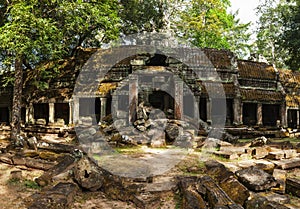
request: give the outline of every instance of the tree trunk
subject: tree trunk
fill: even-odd
[[[11,139],[13,144],[15,145],[19,144],[18,141],[18,137],[17,137],[20,133],[21,112],[22,94],[23,76],[22,59],[19,55],[15,60],[15,77],[14,86],[13,97],[12,112],[11,131]]]

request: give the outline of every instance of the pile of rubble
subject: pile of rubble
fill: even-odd
[[[166,145],[171,144],[181,147],[190,148],[194,145],[195,137],[195,129],[188,123],[184,121],[172,119],[167,119],[165,113],[158,109],[153,109],[150,107],[144,106],[142,102],[137,109],[136,118],[132,124],[126,125],[127,122],[122,120],[117,120],[113,122],[111,118],[111,115],[105,118],[101,123],[101,131],[103,132],[110,144],[118,146],[127,145],[147,145],[154,148],[162,147],[166,147]]]
[[[33,138],[23,140],[25,147],[21,149],[13,150],[8,147],[0,153],[0,161],[9,164],[44,170],[44,174],[35,180],[43,189],[29,198],[28,207],[32,209],[41,208],[71,208],[76,194],[86,191],[101,191],[109,198],[134,203],[137,208],[158,208],[161,204],[161,198],[167,196],[173,197],[180,194],[181,198],[180,202],[181,208],[187,209],[204,208],[244,208],[248,209],[261,208],[275,209],[298,208],[290,203],[290,194],[300,198],[300,179],[287,177],[287,169],[300,168],[299,147],[288,143],[279,143],[271,142],[264,137],[258,138],[243,146],[235,146],[227,142],[212,138],[201,140],[197,143],[194,153],[206,154],[204,168],[198,169],[187,169],[187,172],[181,172],[176,167],[171,171],[161,175],[136,178],[117,175],[102,167],[95,161],[88,157],[90,153],[100,155],[106,152],[114,152],[109,143],[112,143],[112,139],[108,140],[110,136],[122,135],[110,126],[106,126],[104,129],[97,131],[94,126],[77,132],[79,140],[86,140],[85,147],[68,144],[62,144],[39,141]],[[180,128],[185,126],[178,121],[167,122],[164,132],[165,140],[174,139],[173,143],[180,143],[181,134]],[[214,154],[230,160],[219,162],[213,160],[209,160]],[[139,157],[143,158],[147,156],[151,158],[148,153],[139,153]],[[198,166],[202,165],[199,158],[197,158]],[[149,135],[151,128],[143,133]],[[147,144],[152,145],[153,137]],[[194,138],[193,133],[189,132],[189,136]],[[189,161],[187,161],[185,166],[189,168]],[[150,118],[151,122],[159,122]],[[186,138],[183,142],[192,140]],[[181,144],[183,148],[187,144]]]

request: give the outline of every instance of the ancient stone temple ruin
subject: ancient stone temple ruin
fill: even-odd
[[[203,80],[193,72],[193,67],[186,65],[173,57],[165,55],[157,51],[150,53],[135,54],[120,61],[113,66],[102,79],[97,80],[96,91],[91,94],[73,94],[77,77],[83,65],[97,49],[79,49],[76,58],[47,63],[40,67],[48,70],[59,69],[59,74],[54,78],[47,78],[42,70],[29,71],[25,73],[25,80],[22,113],[22,122],[25,128],[30,127],[38,127],[51,128],[55,127],[68,128],[87,120],[91,123],[96,124],[115,110],[118,118],[129,118],[129,122],[136,120],[137,108],[141,103],[162,110],[167,118],[181,119],[186,117],[194,119],[198,117],[209,125],[217,122],[221,103],[218,99],[210,97],[207,89],[211,81]],[[289,70],[278,70],[273,66],[266,63],[246,60],[239,60],[231,51],[212,49],[203,49],[204,53],[210,61],[218,76],[226,97],[226,113],[225,124],[227,128],[242,127],[248,126],[252,127],[287,128],[295,129],[299,128],[299,84],[300,74]],[[12,94],[12,87],[1,87],[0,94],[0,121],[2,125],[9,125],[11,118]],[[38,73],[42,75],[40,80],[31,79]],[[38,89],[34,84],[39,83],[47,87]],[[140,78],[135,72],[144,72]],[[209,80],[209,70],[204,77]],[[193,97],[188,94],[188,90],[192,92]],[[170,83],[174,79],[179,81]]]

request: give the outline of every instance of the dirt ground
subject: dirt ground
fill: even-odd
[[[39,190],[39,187],[34,183],[34,179],[42,174],[42,171],[38,170],[30,169],[23,167],[18,166],[18,167],[6,164],[0,163],[0,209],[21,209],[26,208],[26,203],[32,194]],[[22,172],[22,180],[11,179],[11,171],[15,171],[20,169]]]
[[[40,192],[41,188],[35,184],[34,179],[41,175],[42,175],[43,171],[34,169],[30,169],[25,167],[19,166],[14,166],[2,163],[0,163],[0,209],[23,209],[27,208],[26,205],[30,200],[30,196],[36,192]],[[83,193],[79,193],[75,198],[74,204],[70,207],[73,209],[136,209],[135,205],[129,202],[129,203],[107,199],[102,192],[87,192]],[[173,198],[166,198],[161,200],[162,203],[160,209],[175,209],[176,207],[174,203]],[[18,180],[14,179],[11,179],[11,171],[16,171],[21,169],[22,173],[22,179]]]

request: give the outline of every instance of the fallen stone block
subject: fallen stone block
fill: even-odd
[[[92,161],[89,158],[85,157],[81,159],[77,162],[77,163],[73,169],[74,173],[74,177],[77,183],[83,188],[87,189],[91,191],[95,191],[101,188],[104,182],[104,175],[102,170]]]
[[[272,174],[275,167],[275,164],[269,161],[265,160],[257,160],[256,162],[255,160],[256,167],[270,174]]]
[[[266,198],[268,201],[275,202],[282,204],[286,204],[290,203],[290,199],[288,195],[282,195],[271,192],[262,192],[264,193],[260,193],[258,194]]]
[[[60,208],[64,209],[70,208],[71,205],[77,192],[78,192],[78,186],[72,183],[58,183],[57,185],[50,189],[42,192],[43,193],[38,194],[34,194],[31,198],[32,198],[32,202],[28,207],[28,209],[56,209]]]
[[[59,163],[52,167],[53,168],[45,172],[44,173],[44,174],[35,180],[40,186],[45,186],[49,184],[52,180],[53,177],[63,172],[67,169],[71,169],[70,166],[71,165],[76,161],[76,158],[68,154],[63,158],[62,159]]]
[[[221,189],[219,185],[214,182],[212,178],[208,176],[205,176],[200,179],[201,184],[206,188],[206,193],[208,202],[210,207],[213,208],[219,208],[225,206],[233,208],[237,208],[242,209],[243,207],[234,203],[226,193]]]
[[[189,176],[187,177],[179,177],[178,181],[179,179],[178,185],[180,190],[183,197],[182,204],[182,208],[191,209],[197,208],[198,209],[206,209],[206,203],[203,198],[202,195],[204,196],[206,192],[206,190],[200,182],[199,184],[199,177],[193,176]]]
[[[45,160],[29,158],[25,158],[25,165],[26,167],[38,169],[43,170],[48,170],[54,166],[55,164],[54,162],[50,162]]]
[[[273,162],[276,166],[278,168],[286,170],[287,169],[291,169],[295,168],[300,167],[300,158],[294,158],[292,159],[283,159],[279,161],[273,161]]]
[[[254,195],[252,198],[247,201],[245,205],[246,205],[245,209],[287,209],[289,208],[279,203],[273,201],[269,201],[267,198],[260,195]]]
[[[293,149],[288,149],[290,150],[283,150],[284,154],[284,157],[287,159],[293,158],[297,157],[297,150]]]
[[[277,187],[272,188],[272,192],[273,191],[277,193],[284,194],[286,189],[286,178],[287,172],[283,170],[279,169],[274,169],[273,174],[273,176],[277,182]]]
[[[234,173],[230,171],[222,164],[214,160],[210,160],[205,162],[205,166],[208,174],[213,176],[216,177],[217,181],[220,182],[224,180],[229,178],[230,177],[234,176]]]
[[[249,189],[253,191],[262,191],[267,190],[277,185],[275,178],[269,174],[260,169],[259,169],[254,166],[248,168],[237,171],[236,174],[238,176],[238,180],[242,183]]]
[[[136,208],[146,209],[159,208],[161,203],[160,198],[159,196],[149,193],[142,193],[138,195],[134,195],[132,202],[138,207]]]
[[[280,160],[285,158],[285,154],[284,151],[278,151],[274,152],[269,152],[269,153],[267,157],[268,159],[275,160]]]
[[[231,177],[227,179],[222,181],[220,184],[220,186],[233,201],[238,204],[243,205],[250,195],[249,190],[235,178],[233,177]]]
[[[266,137],[262,136],[262,137],[255,138],[255,139],[251,141],[250,147],[259,147],[267,144],[268,140]]]
[[[292,193],[291,194],[295,196],[300,197],[300,181],[299,179],[291,178],[287,178],[286,183],[286,193],[288,194]]]
[[[213,154],[215,155],[223,158],[232,160],[240,158],[239,157],[239,155],[238,154],[233,152],[219,151],[214,151]]]
[[[1,154],[0,159],[1,162],[12,165],[13,163],[13,159],[12,161],[13,156],[10,154]]]
[[[252,154],[253,158],[257,159],[261,159],[266,157],[269,153],[269,150],[265,147],[256,147],[252,150]]]

